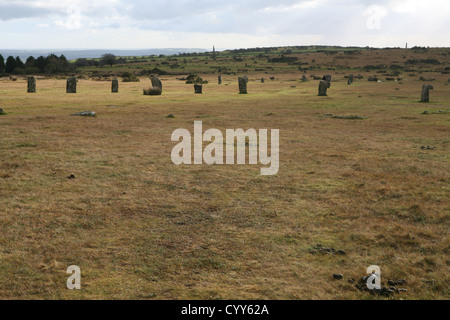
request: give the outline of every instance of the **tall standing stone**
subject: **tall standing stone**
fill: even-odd
[[[239,90],[239,94],[247,94],[247,81],[244,77],[240,77],[238,78]]]
[[[421,101],[419,102],[425,103],[429,103],[429,90],[433,90],[435,88],[432,85],[426,84],[422,87]]]
[[[222,77],[220,74],[218,77],[218,85],[221,85],[222,83]]]
[[[119,83],[118,79],[113,79],[112,82],[112,93],[118,93],[119,91]]]
[[[195,94],[202,94],[202,84],[195,84],[194,86]]]
[[[327,96],[327,89],[330,88],[330,82],[326,80],[321,80],[319,84],[319,96]]]
[[[68,79],[67,77],[66,89],[66,93],[76,93],[77,91],[77,78],[75,77],[69,77]]]
[[[33,76],[28,76],[27,80],[28,84],[27,92],[30,93],[36,93],[36,78]]]

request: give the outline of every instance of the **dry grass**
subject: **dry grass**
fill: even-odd
[[[405,75],[403,82],[372,83],[365,79],[348,86],[342,74],[335,73],[328,97],[317,97],[318,81],[301,83],[299,74],[286,73],[262,85],[258,80],[265,74],[249,74],[248,95],[238,95],[237,77],[223,76],[224,84],[218,87],[215,76],[205,77],[211,83],[203,87],[203,95],[195,95],[193,87],[171,77],[161,77],[165,90],[162,96],[142,96],[142,88],[151,82],[142,78],[140,83],[121,83],[119,94],[110,94],[110,83],[80,80],[77,94],[65,95],[65,80],[40,80],[37,84],[38,94],[27,94],[25,81],[0,80],[0,105],[9,115],[0,116],[0,299],[13,299],[360,299],[373,298],[347,282],[349,278],[360,279],[369,265],[381,266],[383,284],[389,279],[406,278],[408,291],[393,298],[422,299],[449,298],[449,223],[449,114],[422,115],[423,110],[449,110],[450,93],[444,76],[436,73],[430,105],[419,104],[422,83]],[[204,129],[253,128],[280,129],[280,171],[275,177],[259,176],[259,166],[174,166],[170,159],[172,131],[177,128],[193,129],[194,120],[202,120]],[[67,266],[77,264],[82,269],[82,291],[70,291],[65,287]],[[310,249],[319,243],[325,246],[346,250],[346,256],[311,254]],[[97,118],[71,117],[72,113],[87,110],[96,111]],[[364,116],[363,120],[335,119],[325,114]],[[332,280],[333,273],[344,273],[344,281]],[[420,150],[429,145],[436,149]],[[171,112],[176,118],[166,118]]]

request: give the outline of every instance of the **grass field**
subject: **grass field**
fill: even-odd
[[[447,75],[429,71],[425,76],[434,78],[430,104],[418,103],[423,82],[405,72],[402,81],[368,82],[367,77],[375,73],[360,71],[364,78],[349,86],[342,71],[315,72],[333,74],[333,81],[327,97],[317,97],[318,81],[301,82],[301,73],[288,70],[275,75],[274,81],[265,73],[249,72],[248,95],[239,95],[236,75],[223,75],[223,85],[217,85],[217,74],[201,75],[210,82],[203,87],[203,95],[195,95],[193,87],[171,76],[160,76],[164,86],[162,96],[142,96],[142,88],[151,84],[149,78],[141,78],[141,83],[120,83],[119,94],[112,94],[108,81],[79,80],[77,94],[65,94],[65,80],[49,79],[38,80],[36,94],[26,94],[26,80],[0,79],[0,106],[8,114],[0,116],[0,299],[369,299],[378,298],[357,289],[347,280],[363,278],[369,265],[380,265],[383,286],[390,279],[405,279],[407,292],[396,294],[390,299],[449,299],[450,91]],[[260,165],[173,165],[171,159],[171,133],[178,128],[193,130],[193,122],[203,120],[203,129],[280,129],[280,170],[276,176],[260,176]],[[82,290],[68,290],[66,268],[71,265],[81,266]],[[74,117],[69,114],[87,110],[96,111],[96,118]],[[346,255],[323,254],[318,246],[344,250]],[[334,119],[330,115],[361,115],[363,120]],[[334,273],[343,273],[344,280],[333,280]],[[424,110],[448,112],[423,115]]]

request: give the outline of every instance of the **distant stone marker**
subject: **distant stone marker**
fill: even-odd
[[[73,114],[70,115],[74,116],[78,116],[91,117],[96,117],[96,113],[92,111],[85,111],[77,113]]]
[[[307,82],[308,80],[308,79],[304,73],[302,76],[302,82]]]
[[[265,81],[265,79],[263,78],[261,78],[261,83],[264,83]]]
[[[194,87],[195,94],[202,94],[202,84],[195,84]]]
[[[247,94],[247,82],[248,82],[244,77],[240,77],[238,78],[239,90],[239,94]]]
[[[349,75],[348,83],[349,85],[353,83],[354,81],[354,75],[352,74]]]
[[[69,77],[68,79],[67,77],[66,89],[66,93],[76,93],[77,91],[77,78],[75,77]]]
[[[28,85],[27,92],[30,93],[36,93],[36,78],[33,76],[28,76],[27,81]]]
[[[119,83],[118,79],[113,79],[112,82],[112,93],[118,93],[119,91]]]
[[[220,74],[218,77],[218,85],[221,85],[222,83],[222,77]]]
[[[419,102],[425,103],[429,103],[429,91],[434,89],[434,87],[432,85],[426,84],[422,87],[421,101]]]
[[[327,96],[327,89],[330,88],[330,82],[326,80],[321,80],[319,84],[319,92],[318,96]]]

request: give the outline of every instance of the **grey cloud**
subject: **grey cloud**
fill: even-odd
[[[51,10],[49,9],[32,7],[24,5],[16,5],[0,4],[0,20],[4,21],[17,19],[28,18],[37,18],[46,17],[52,14],[57,13],[61,13],[57,10]]]

